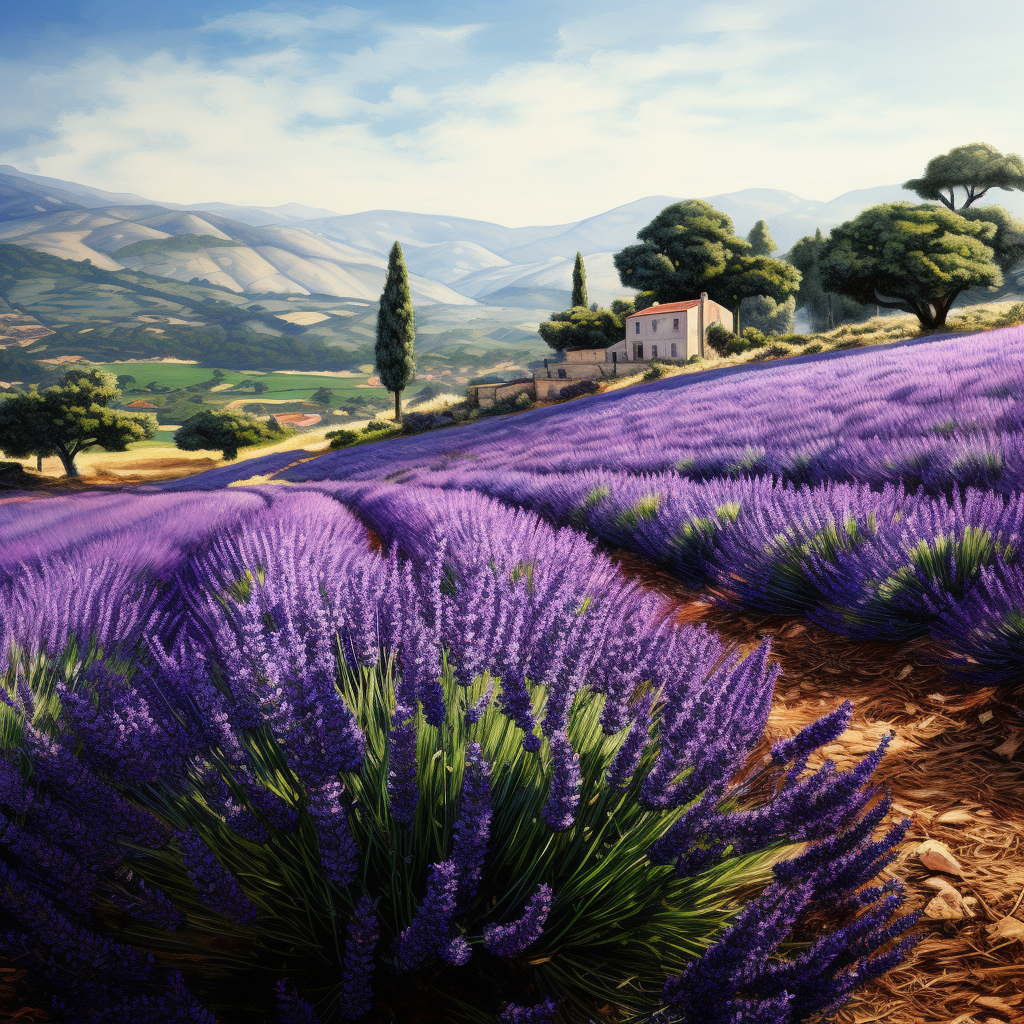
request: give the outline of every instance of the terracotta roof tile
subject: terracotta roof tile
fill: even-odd
[[[626,318],[627,320],[639,316],[662,314],[666,314],[686,310],[697,307],[700,302],[699,298],[680,302],[662,304],[650,307],[633,314]]]

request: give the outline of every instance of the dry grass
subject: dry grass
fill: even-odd
[[[330,426],[290,435],[278,443],[240,449],[237,460],[229,464],[218,452],[204,450],[193,452],[182,451],[172,446],[165,448],[151,447],[123,452],[88,452],[78,456],[76,462],[81,477],[75,479],[64,477],[61,461],[55,457],[43,459],[43,474],[36,474],[36,458],[16,460],[37,479],[64,487],[137,484],[182,478],[211,469],[259,458],[276,452],[291,451],[314,453],[327,450],[329,443],[324,436]]]
[[[876,777],[894,796],[892,820],[910,816],[913,826],[890,872],[906,882],[908,907],[921,909],[936,892],[924,883],[937,873],[924,868],[914,854],[923,839],[945,842],[963,866],[965,877],[948,879],[973,905],[974,919],[921,922],[922,940],[906,963],[855,995],[835,1019],[842,1024],[997,1024],[1024,1021],[1024,942],[999,938],[993,925],[1008,916],[1024,919],[1024,691],[957,688],[932,661],[931,643],[857,644],[800,620],[724,610],[680,586],[676,580],[633,555],[618,555],[625,570],[674,600],[679,621],[702,622],[749,650],[764,636],[772,637],[773,655],[783,666],[769,723],[769,738],[791,734],[848,698],[856,703],[850,732],[823,752],[844,768],[871,751],[888,731],[896,734]]]

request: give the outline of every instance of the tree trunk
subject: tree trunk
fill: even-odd
[[[79,473],[75,465],[73,455],[67,455],[62,452],[57,452],[58,455],[63,465],[65,471],[65,475],[69,477],[75,478],[79,477]]]
[[[394,422],[400,426],[402,423],[401,388],[394,391],[395,399],[395,413]]]
[[[42,472],[43,466],[42,464],[43,458],[42,454],[37,454],[36,459],[37,457],[37,472]]]
[[[924,330],[935,330],[945,326],[949,310],[960,292],[958,291],[938,299],[919,303],[915,303],[915,312]]]

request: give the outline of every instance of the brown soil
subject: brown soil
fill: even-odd
[[[857,993],[835,1018],[843,1024],[1004,1024],[1024,1021],[1024,940],[1000,938],[994,924],[1005,918],[1024,920],[1024,691],[956,687],[932,661],[930,641],[900,645],[853,643],[805,621],[726,609],[681,586],[674,578],[631,554],[617,555],[624,570],[675,602],[677,621],[702,622],[749,651],[763,636],[771,636],[773,656],[783,665],[768,729],[770,739],[790,734],[849,698],[856,704],[852,727],[839,741],[821,752],[846,768],[875,748],[881,737],[893,730],[896,734],[875,777],[893,794],[892,821],[910,817],[913,825],[888,873],[905,881],[908,909],[923,908],[937,892],[924,883],[938,875],[920,863],[915,851],[926,838],[945,842],[963,867],[963,878],[944,876],[971,904],[975,917],[958,921],[921,920],[922,940],[904,964]]]

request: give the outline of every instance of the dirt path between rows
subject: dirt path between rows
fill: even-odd
[[[876,777],[893,794],[893,821],[909,816],[914,824],[889,872],[905,880],[908,908],[923,908],[937,893],[942,878],[964,897],[973,917],[960,920],[921,919],[922,940],[906,963],[856,994],[835,1019],[843,1024],[1004,1024],[1024,1021],[1024,690],[968,689],[951,684],[942,668],[930,663],[930,643],[872,644],[854,643],[802,620],[729,610],[710,603],[638,557],[619,553],[618,558],[625,572],[675,601],[678,622],[701,622],[749,650],[764,636],[771,636],[773,656],[783,665],[768,729],[771,738],[789,734],[850,698],[856,704],[853,725],[844,737],[823,752],[843,768],[867,754],[890,729],[896,734]],[[964,869],[961,879],[926,869],[915,855],[920,844],[930,838],[946,844]]]

